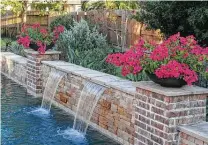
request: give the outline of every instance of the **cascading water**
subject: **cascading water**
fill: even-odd
[[[42,108],[48,111],[49,112],[50,112],[52,101],[56,92],[58,85],[61,80],[65,74],[65,73],[59,71],[54,69],[55,70],[51,70],[50,74],[47,81],[43,95],[43,97],[41,107]]]
[[[77,107],[77,109],[74,121],[73,128],[74,129],[85,134],[87,130],[88,126],[90,120],[95,107],[96,107],[98,101],[102,94],[105,90],[106,88],[102,86],[90,82],[86,82],[84,85],[84,87],[81,93]]]

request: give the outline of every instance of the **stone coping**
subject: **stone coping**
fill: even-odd
[[[139,88],[153,92],[167,96],[176,96],[189,95],[194,94],[192,95],[203,94],[208,94],[208,89],[206,88],[204,88],[196,86],[190,86],[186,85],[180,88],[171,88],[163,87],[158,84],[155,83],[151,81],[141,81],[139,82],[135,82],[134,85],[138,88]]]
[[[24,49],[25,53],[35,55],[41,55],[38,51],[34,51],[33,49]],[[45,54],[42,55],[55,54],[61,54],[61,51],[49,50],[45,51]]]
[[[199,139],[203,141],[208,143],[208,122],[203,122],[201,123],[190,125],[179,126],[178,129],[181,132],[183,132],[189,135]]]
[[[95,83],[106,86],[109,86],[116,89],[126,93],[128,93],[132,95],[135,95],[136,91],[136,88],[131,81],[120,78],[109,74],[104,73],[94,70],[82,67],[77,65],[62,61],[42,61],[43,64],[50,66],[59,70],[79,76],[88,80]]]
[[[13,61],[23,65],[26,65],[27,61],[27,58],[24,57],[10,52],[1,52],[0,55],[2,60],[2,57],[5,57],[7,59],[13,60]]]

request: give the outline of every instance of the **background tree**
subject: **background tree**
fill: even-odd
[[[171,1],[173,2],[157,1],[146,2],[142,1],[144,2],[140,2],[140,10],[135,17],[138,21],[143,22],[150,28],[155,29],[160,29],[162,33],[164,33],[165,37],[167,37],[178,32],[180,32],[182,36],[193,35],[195,35],[198,41],[203,45],[204,45],[208,46],[208,2],[206,1],[183,1]]]

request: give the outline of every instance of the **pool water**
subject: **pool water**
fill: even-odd
[[[41,98],[35,98],[27,93],[26,89],[20,85],[2,75],[1,78],[1,125],[1,144],[4,145],[120,145],[93,129],[89,127],[85,136],[82,134],[72,129],[73,121],[74,117],[59,109],[53,106],[50,113],[48,113],[43,110],[39,109],[41,104]]]

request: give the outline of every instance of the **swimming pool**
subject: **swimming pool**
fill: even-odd
[[[49,114],[45,113],[39,109],[41,102],[41,98],[35,98],[27,93],[26,89],[22,86],[2,75],[1,76],[1,123],[1,134],[2,132],[1,143],[3,145],[120,145],[107,137],[89,127],[87,132],[85,136],[72,129],[71,128],[73,124],[74,117],[59,109],[53,106]]]

